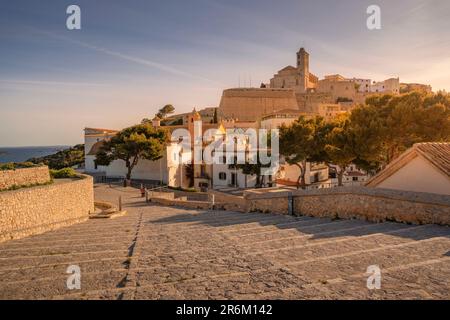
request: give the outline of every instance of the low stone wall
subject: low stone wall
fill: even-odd
[[[166,206],[177,206],[185,208],[199,209],[203,209],[205,210],[210,209],[211,205],[209,202],[201,201],[194,201],[190,200],[188,201],[185,197],[174,199],[161,198],[153,197],[150,202]]]
[[[302,191],[292,191],[294,201],[293,206],[294,214],[321,217],[346,218],[346,219],[355,218],[378,222],[385,221],[392,221],[417,224],[433,224],[450,225],[450,196],[384,189],[375,189],[363,187],[337,188]],[[244,194],[249,204],[248,211],[274,212],[288,214],[288,192],[270,193],[263,194],[250,192]]]
[[[208,192],[210,200],[212,200],[212,196],[214,196],[214,204],[215,209],[219,209],[231,211],[246,212],[248,207],[248,203],[243,197],[232,195],[217,191],[212,190]]]
[[[17,186],[25,186],[39,184],[44,184],[50,182],[50,177],[49,170],[47,166],[37,166],[39,167],[23,168],[12,170],[0,170],[0,190],[6,190],[12,187]]]
[[[274,188],[268,189],[258,189],[245,191],[243,197],[216,191],[209,191],[210,197],[214,195],[215,209],[243,212],[259,212],[285,214],[289,214],[289,195],[293,197],[292,214],[299,215],[351,219],[356,218],[375,222],[390,221],[417,224],[431,224],[450,225],[450,197],[443,195],[384,189],[376,189],[364,187],[342,187],[338,188],[311,190],[293,190],[289,191]],[[168,205],[176,205],[185,207],[208,208],[211,203],[198,201],[186,201],[179,199],[169,199],[152,199],[152,202]]]
[[[8,191],[0,192],[0,242],[12,239],[16,239],[53,230],[58,228],[87,220],[89,217],[89,213],[94,212],[94,204],[93,181],[92,177],[82,175],[80,178],[72,179],[56,179],[53,184],[20,189],[12,191]]]
[[[151,199],[155,198],[164,199],[172,200],[175,199],[175,194],[172,192],[165,192],[149,191],[148,194]]]
[[[258,212],[284,214],[288,214],[288,200],[287,195],[282,197],[278,194],[277,197],[261,197],[254,199],[247,199],[248,204],[247,209],[248,212]]]

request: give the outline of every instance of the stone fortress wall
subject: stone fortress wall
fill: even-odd
[[[0,170],[0,190],[6,190],[12,187],[17,186],[23,186],[40,184],[44,184],[50,182],[50,177],[49,170],[47,166],[39,166],[37,167],[23,168],[12,170]]]
[[[293,90],[287,89],[270,89],[248,88],[236,88],[224,90],[219,106],[220,116],[226,119],[231,118],[237,119],[240,121],[254,121],[266,114],[268,114],[285,109],[298,109],[297,101]]]
[[[89,218],[89,214],[94,212],[93,178],[89,176],[81,175],[79,178],[69,179],[61,179],[55,180],[53,184],[18,189],[18,190],[0,192],[0,242],[8,240],[22,238],[28,236],[45,232],[87,220]]]

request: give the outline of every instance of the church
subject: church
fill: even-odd
[[[280,88],[293,89],[297,93],[305,93],[313,89],[317,88],[318,82],[319,81],[317,76],[309,72],[309,53],[302,47],[297,53],[297,63],[296,67],[289,65],[282,69],[278,71],[270,81],[270,88]]]

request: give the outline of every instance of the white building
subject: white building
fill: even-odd
[[[305,171],[305,183],[308,188],[324,188],[330,185],[329,173],[329,169],[327,165],[308,162],[307,161]],[[285,162],[281,158],[280,165],[280,169],[276,178],[276,184],[280,186],[288,186],[297,187],[297,181],[301,171],[299,167],[295,165],[290,165]]]
[[[399,94],[400,92],[400,85],[399,78],[392,78],[379,82],[374,82],[371,86],[371,92],[374,93],[386,93]]]
[[[283,125],[289,126],[290,125],[301,116],[303,116],[306,118],[310,118],[314,116],[310,113],[301,112],[300,110],[290,109],[282,109],[284,110],[277,111],[263,116],[260,121],[260,128],[269,130],[278,128]]]
[[[352,82],[353,82],[358,85],[358,90],[356,91],[363,93],[367,93],[371,92],[371,85],[372,87],[371,79],[353,78],[352,79],[348,79]]]
[[[366,185],[370,187],[432,193],[450,195],[450,143],[417,143],[392,162],[383,170],[378,174],[368,181]]]
[[[343,175],[343,177],[342,181],[344,186],[353,186],[364,185],[366,181],[368,181],[369,177],[370,177],[368,173],[356,167],[356,165],[352,164],[346,168],[346,169]],[[335,170],[331,170],[330,172],[331,182],[331,186],[338,186],[338,179]]]
[[[250,136],[246,134],[247,128],[234,128],[227,130],[227,135],[224,136],[223,144],[218,148],[214,152],[215,161],[212,165],[212,184],[214,189],[233,188],[241,189],[252,188],[259,186],[268,186],[272,181],[272,176],[260,175],[259,180],[257,174],[244,174],[242,169],[240,169],[234,164],[238,164],[248,163],[252,150],[262,151],[251,145]],[[235,135],[240,135],[239,143],[235,140],[236,145],[230,144],[231,140],[235,138]]]
[[[185,162],[192,157],[190,152],[182,152],[181,144],[176,141],[172,141],[165,150],[162,158],[156,161],[152,161],[140,158],[138,163],[132,172],[132,179],[155,181],[155,183],[162,183],[170,186],[177,187],[181,186],[188,187],[188,179],[185,178],[185,171],[183,174],[183,167],[180,163],[180,155]],[[95,163],[96,154],[105,141],[115,135],[119,131],[106,129],[89,128],[85,128],[85,173],[100,176],[104,176],[110,178],[125,178],[127,170],[124,160],[114,160],[107,166],[97,166]]]

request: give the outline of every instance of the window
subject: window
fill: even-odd
[[[224,172],[220,172],[219,175],[219,179],[222,180],[226,180],[226,173]]]
[[[353,177],[352,181],[353,180],[354,181],[358,181],[358,177]]]
[[[200,167],[200,171],[201,177],[207,176],[206,175],[206,166],[202,164]]]
[[[313,183],[316,182],[320,181],[319,180],[319,176],[320,178],[319,173],[314,173],[313,179]]]

